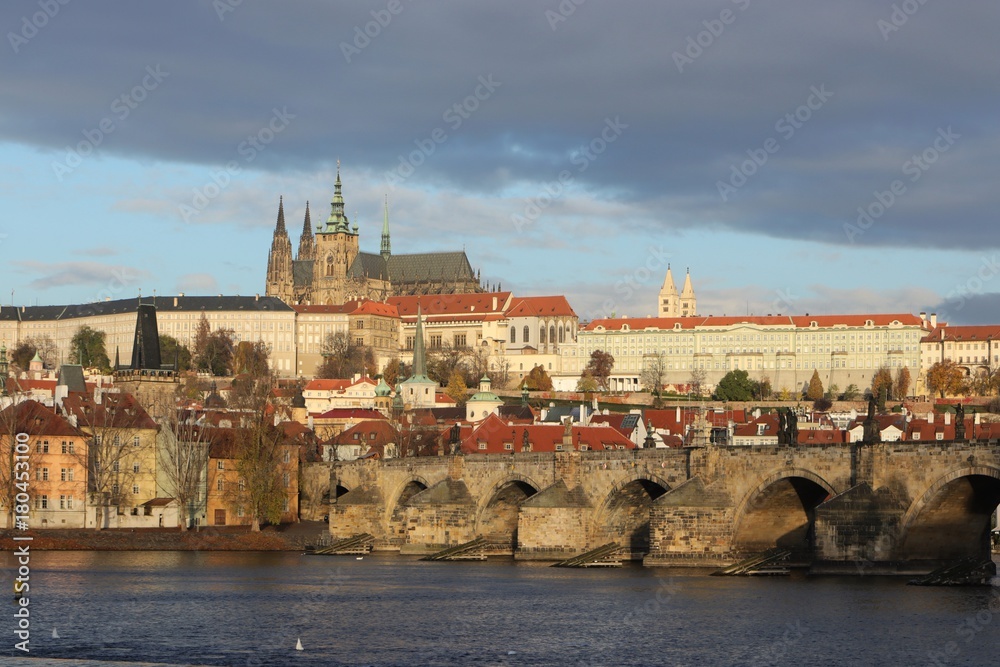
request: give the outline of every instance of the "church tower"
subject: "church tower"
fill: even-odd
[[[391,255],[391,248],[389,228],[388,206],[387,195],[385,197],[384,219],[381,240],[381,248],[380,253],[383,259],[387,261]]]
[[[331,212],[325,224],[317,230],[315,237],[315,259],[313,267],[312,301],[316,304],[340,304],[345,302],[347,294],[348,271],[359,252],[358,226],[351,227],[345,211],[340,174],[340,166],[338,162],[334,196],[331,202]]]
[[[678,317],[680,313],[680,298],[674,281],[669,263],[664,282],[659,293],[658,316],[662,318],[667,318]]]
[[[268,262],[265,295],[277,297],[286,303],[293,303],[293,296],[292,249],[285,225],[283,205],[283,198],[279,198],[279,209],[270,252]]]
[[[697,314],[696,305],[696,298],[691,281],[689,268],[688,268],[685,282],[680,295],[680,317],[693,317]]]
[[[315,248],[311,225],[309,203],[307,200],[306,205],[303,228],[300,238],[297,259],[298,261],[311,260],[315,260]]]

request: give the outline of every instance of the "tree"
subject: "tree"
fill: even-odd
[[[242,341],[236,345],[232,363],[232,370],[234,375],[244,373],[257,377],[267,376],[269,372],[268,359],[269,354],[267,344],[260,340],[256,342]]]
[[[841,398],[845,401],[852,401],[857,400],[860,394],[860,391],[857,385],[852,383],[848,385],[843,394]]]
[[[361,346],[356,345],[347,333],[341,332],[331,332],[325,337],[321,351],[324,361],[316,368],[316,377],[322,379],[350,378],[365,370],[365,349]]]
[[[926,382],[927,386],[931,391],[939,394],[942,399],[949,394],[956,394],[961,393],[964,374],[961,368],[953,360],[947,359],[935,363],[927,370]]]
[[[157,420],[160,426],[157,464],[164,481],[164,492],[178,501],[182,531],[188,529],[197,513],[202,497],[201,488],[206,482],[205,476],[211,438],[218,430],[181,419],[182,415],[172,405]]]
[[[412,369],[408,366],[397,357],[393,357],[386,365],[382,372],[383,378],[388,385],[394,388],[398,382],[408,377]]]
[[[813,409],[818,412],[824,412],[828,411],[832,407],[833,403],[830,399],[825,396],[813,401]]]
[[[520,387],[526,387],[530,390],[539,391],[551,391],[553,387],[552,381],[545,370],[541,365],[536,365],[528,374],[521,383]]]
[[[823,398],[825,393],[822,382],[817,370],[814,370],[814,372],[809,383],[805,398],[811,401],[817,401]]]
[[[283,472],[282,465],[285,449],[283,433],[275,424],[269,410],[268,401],[276,381],[270,377],[260,377],[247,380],[251,385],[237,407],[244,415],[239,426],[234,429],[233,440],[239,484],[229,486],[226,490],[230,504],[250,516],[252,532],[259,532],[263,522],[278,523],[282,516],[285,494],[282,478]]]
[[[438,347],[432,350],[428,356],[427,365],[427,375],[441,385],[446,385],[456,371],[466,374],[467,370],[466,366],[467,348],[457,347],[448,342],[444,342]],[[479,377],[474,379],[478,381]]]
[[[491,362],[488,374],[491,380],[491,384],[494,389],[506,389],[510,382],[510,361],[506,356],[502,355]]]
[[[758,396],[760,400],[767,400],[772,397],[773,391],[771,382],[768,376],[764,375],[759,382],[756,383],[757,387],[756,395]]]
[[[707,371],[702,368],[693,368],[688,382],[690,386],[691,393],[696,396],[701,396],[707,379]]]
[[[468,388],[466,384],[464,374],[457,368],[452,374],[449,380],[445,393],[454,400],[460,406],[464,406],[468,398]]]
[[[911,375],[908,367],[904,366],[898,370],[894,384],[895,398],[898,400],[904,400],[908,396],[911,382]]]
[[[59,360],[59,350],[52,338],[47,336],[28,337],[23,340],[10,351],[10,362],[21,371],[28,371],[31,361],[37,352],[46,368],[55,368]]]
[[[27,511],[17,512],[18,499],[19,494],[30,494],[33,472],[40,468],[41,455],[35,446],[31,446],[25,435],[32,436],[38,433],[32,433],[31,414],[36,409],[45,409],[33,401],[24,401],[6,407],[0,414],[0,493],[0,504],[7,516],[7,526],[14,527],[16,514],[27,514]],[[26,496],[21,496],[22,502]]]
[[[232,329],[219,329],[209,334],[203,355],[199,360],[199,370],[207,371],[216,377],[230,375],[235,349]]]
[[[11,365],[19,371],[28,371],[31,359],[35,356],[37,349],[27,338],[19,343],[9,351],[10,361]]]
[[[591,354],[590,358],[586,367],[598,383],[600,389],[604,391],[609,391],[609,382],[615,360],[611,354],[602,350],[594,350]]]
[[[747,371],[743,370],[731,370],[719,381],[714,394],[715,400],[742,401],[749,401],[753,399],[753,383],[749,378]]]
[[[824,397],[831,401],[837,400],[839,393],[839,386],[834,383],[828,386],[824,396]]]
[[[589,370],[585,369],[582,373],[580,378],[577,383],[576,390],[581,392],[590,393],[597,391],[599,386],[597,381]]]
[[[191,370],[192,366],[192,352],[175,338],[166,334],[160,334],[159,338],[160,344],[160,354],[162,363],[172,365],[176,357],[179,372]]]
[[[662,352],[645,355],[644,364],[640,380],[641,384],[649,391],[655,394],[654,407],[659,407],[662,401],[661,394],[667,370],[666,354]]]
[[[110,371],[110,364],[105,347],[105,332],[86,326],[81,326],[70,341],[71,358],[76,363],[88,368],[96,368],[104,372]]]
[[[883,407],[879,409],[884,409],[884,398],[881,398],[884,391],[884,396],[888,397],[892,395],[892,377],[890,369],[885,366],[881,366],[876,372],[873,377],[871,387],[871,393],[877,400],[881,401]]]
[[[208,370],[209,365],[205,360],[211,328],[206,315],[203,311],[195,329],[194,348],[194,362],[196,369],[203,372]]]

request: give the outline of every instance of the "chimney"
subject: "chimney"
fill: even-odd
[[[178,297],[174,297],[173,300],[173,305],[175,308],[178,307]]]
[[[931,313],[930,318],[931,329],[932,328],[936,328],[937,326],[937,314],[935,313]]]

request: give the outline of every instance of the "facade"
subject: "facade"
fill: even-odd
[[[302,392],[307,413],[318,414],[337,408],[362,408],[371,409],[375,408],[376,389],[377,383],[372,379],[365,377],[356,377],[352,379],[314,379],[307,383]]]
[[[394,295],[471,293],[483,291],[477,275],[473,270],[464,251],[454,252],[410,254],[392,254],[389,228],[388,205],[386,201],[379,254],[360,251],[360,232],[358,224],[352,225],[346,213],[338,164],[338,169],[330,215],[324,224],[312,229],[308,202],[297,257],[292,258],[292,246],[285,227],[283,199],[279,200],[278,216],[273,236],[265,282],[267,295],[276,297],[289,304],[337,305],[352,300],[369,299],[380,301]]]
[[[869,315],[649,318],[625,318],[594,320],[579,333],[577,346],[564,350],[562,365],[564,375],[579,376],[594,350],[604,350],[616,358],[610,384],[615,391],[638,391],[644,389],[641,379],[644,367],[662,358],[664,384],[689,383],[695,369],[704,373],[706,386],[712,387],[730,370],[746,370],[753,379],[768,378],[774,391],[800,392],[808,383],[815,369],[826,387],[836,384],[842,390],[852,384],[860,388],[868,387],[874,374],[880,367],[920,369],[920,340],[926,335],[919,317],[908,314],[877,314]]]
[[[87,528],[87,475],[88,437],[69,420],[52,409],[32,400],[27,400],[8,407],[0,413],[0,451],[5,461],[14,461],[13,450],[18,442],[17,433],[27,434],[28,453],[25,470],[19,470],[13,466],[0,474],[0,478],[14,493],[0,497],[2,512],[0,523],[4,528],[13,528],[9,524],[17,490],[16,482],[28,481],[30,528]],[[16,475],[20,472],[27,472],[27,480],[22,480]]]
[[[981,373],[993,373],[1000,365],[1000,325],[991,325],[949,326],[943,323],[938,323],[933,315],[925,324],[930,329],[921,340],[921,361],[920,372],[916,384],[916,392],[922,394],[931,394],[926,387],[926,372],[936,363],[949,360],[957,364],[968,378]]]

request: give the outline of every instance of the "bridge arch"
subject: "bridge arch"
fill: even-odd
[[[937,480],[910,505],[901,522],[899,545],[900,561],[950,561],[965,557],[990,557],[990,518],[1000,503],[1000,468],[986,465],[969,465],[948,472]]]
[[[625,557],[635,560],[639,560],[650,551],[650,512],[653,502],[671,489],[667,481],[661,477],[645,470],[635,470],[612,485],[601,504],[594,513],[593,528],[593,547],[609,542],[616,542],[626,549]]]
[[[541,487],[531,478],[523,474],[510,473],[494,483],[489,490],[480,497],[477,509],[475,533],[498,541],[509,542],[512,549],[517,548],[517,530],[519,510],[522,503],[540,491]]]
[[[750,554],[776,547],[790,549],[795,557],[811,554],[813,544],[813,530],[816,507],[837,493],[830,483],[811,471],[799,468],[786,468],[771,473],[745,495],[736,508],[734,515],[732,549],[738,554]]]
[[[405,508],[410,498],[431,486],[424,477],[417,475],[411,475],[397,485],[385,506],[386,511],[384,528],[390,542],[403,543],[406,537],[406,525]]]

